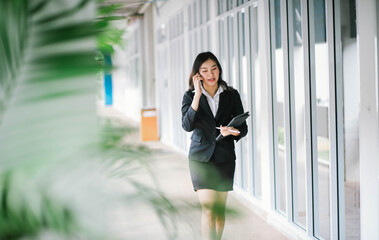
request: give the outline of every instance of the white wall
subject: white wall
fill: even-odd
[[[360,0],[356,2],[357,4],[357,21],[359,73],[361,89],[361,104],[359,118],[360,159],[361,195],[361,239],[366,240],[371,239],[375,240],[379,239],[378,230],[379,218],[378,214],[379,196],[377,184],[377,178],[379,171],[379,163],[378,159],[379,153],[378,124],[377,96],[375,56],[375,43],[376,27],[374,23],[377,21],[375,0]]]
[[[126,27],[126,20],[120,21],[117,25],[117,27],[126,29],[126,33],[123,37],[125,41],[125,47],[115,47],[115,53],[112,59],[113,65],[117,68],[112,72],[113,88],[113,104],[116,109],[123,113],[128,117],[138,122],[140,121],[141,115],[141,110],[144,106],[143,101],[143,88],[144,70],[145,64],[142,63],[142,48],[144,48],[143,40],[141,32],[143,28],[143,20],[138,18],[131,24]],[[137,64],[132,63],[137,59]],[[136,73],[136,68],[139,71]]]

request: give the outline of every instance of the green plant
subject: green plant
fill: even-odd
[[[112,9],[100,8],[101,17],[96,19],[97,3],[92,0],[55,1],[43,0],[0,0],[0,205],[0,239],[109,239],[103,226],[107,207],[125,200],[130,194],[117,191],[109,191],[107,187],[109,176],[124,176],[148,165],[142,160],[149,156],[149,152],[146,148],[128,146],[122,143],[122,137],[131,129],[100,121],[96,118],[96,81],[99,71],[103,70],[101,55],[97,50],[112,51],[112,44],[120,42],[121,30],[109,30],[115,34],[107,35],[110,23],[115,18],[106,16]],[[170,238],[175,237],[175,224],[170,216],[176,212],[169,201],[160,192],[130,179],[137,191],[133,194],[137,196],[143,193],[143,197],[154,206],[167,229]],[[124,168],[114,168],[115,163],[123,163]]]

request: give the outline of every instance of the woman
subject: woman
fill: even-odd
[[[189,89],[184,95],[182,105],[182,128],[188,132],[193,131],[189,153],[189,165],[191,177],[194,189],[197,192],[202,209],[201,226],[203,239],[221,239],[225,222],[225,208],[227,199],[228,191],[233,190],[233,183],[235,167],[235,161],[234,140],[237,141],[247,134],[247,127],[246,122],[239,126],[225,127],[233,117],[244,112],[240,97],[238,92],[227,84],[222,78],[222,69],[220,64],[216,57],[210,52],[205,52],[199,54],[196,58],[193,65],[189,80]],[[221,140],[216,142],[216,137],[221,133],[225,137]]]

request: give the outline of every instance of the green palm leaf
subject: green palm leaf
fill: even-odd
[[[130,176],[139,169],[146,166],[146,156],[150,155],[146,149],[121,144],[122,138],[130,129],[100,122],[96,119],[96,81],[100,66],[95,60],[97,40],[101,42],[100,50],[112,51],[112,44],[120,42],[122,31],[110,28],[110,18],[103,16],[114,8],[100,9],[102,17],[95,21],[96,6],[94,1],[86,0],[67,1],[63,0],[52,1],[0,0],[0,7],[0,239],[65,239],[65,237],[87,239],[104,239],[107,231],[103,230],[106,208],[130,195],[126,193],[108,190],[108,175],[121,177],[135,186],[134,196],[142,196],[154,206],[163,223],[169,231],[170,239],[175,235],[175,225],[170,216],[175,213],[173,206],[160,192],[135,182]],[[104,127],[99,135],[99,126]],[[123,165],[115,168],[115,163]]]

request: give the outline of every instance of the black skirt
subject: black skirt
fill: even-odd
[[[209,162],[205,162],[189,161],[189,166],[191,177],[192,183],[195,191],[202,189],[210,189],[218,191],[229,191],[233,190],[234,175],[235,169],[235,161],[224,163],[216,163],[213,158]]]

